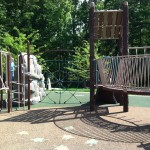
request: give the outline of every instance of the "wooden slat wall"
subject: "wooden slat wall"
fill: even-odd
[[[116,39],[119,35],[120,33],[122,36],[122,29],[121,31],[122,25],[121,27],[122,23],[122,20],[123,12],[118,12],[117,15],[116,25],[117,25],[119,26],[116,26],[115,31],[115,37]]]
[[[101,37],[102,37],[103,30],[102,25],[104,21],[103,14],[104,13],[100,13],[99,16],[99,26],[101,26],[97,28],[99,28],[99,34],[98,38]]]
[[[115,38],[114,37],[115,28],[116,22],[117,12],[113,12],[112,19],[112,24],[111,35],[111,39]]]
[[[98,29],[99,23],[99,14],[97,13],[95,13],[94,18],[94,31],[97,35],[98,38],[99,36],[99,27]]]
[[[121,11],[106,11],[104,12],[95,12],[94,15],[94,33],[95,39],[118,39],[120,34],[122,35],[122,20],[123,12]]]
[[[112,25],[112,17],[113,13],[111,12],[109,13],[108,14],[108,25],[106,33],[106,37],[108,38],[111,37],[111,26],[109,25]]]
[[[105,38],[106,36],[106,32],[108,20],[107,17],[108,17],[108,13],[107,12],[103,14],[104,19],[103,26],[103,32],[102,37]]]

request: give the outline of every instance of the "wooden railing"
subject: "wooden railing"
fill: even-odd
[[[112,88],[120,90],[131,90],[144,91],[149,92],[150,88],[150,55],[148,54],[144,54],[142,55],[134,55],[118,56],[102,58],[98,59],[97,61],[100,77],[101,82],[102,86],[109,87],[107,88]]]

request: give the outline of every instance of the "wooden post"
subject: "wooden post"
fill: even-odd
[[[90,29],[89,27],[90,37],[90,111],[93,111],[94,109],[94,104],[95,106],[94,99],[94,2],[91,2],[90,10],[89,15],[89,25]]]
[[[129,24],[128,26],[129,17],[128,2],[124,2],[123,5],[123,48],[122,55],[128,55],[128,38]],[[123,110],[124,112],[128,112],[128,95],[126,91],[123,95],[124,99],[123,97]]]
[[[28,110],[30,110],[30,73],[29,75],[30,71],[30,43],[28,40],[27,45],[27,54],[28,60],[27,58],[28,62]]]
[[[11,104],[10,91],[11,87],[10,86],[10,49],[8,49],[7,60],[7,72],[6,70],[7,74],[7,83],[8,89],[7,93],[8,97],[7,96],[8,109],[8,113],[10,113],[11,109]]]
[[[128,96],[127,92],[124,92],[123,97],[123,110],[124,112],[128,112],[128,102],[129,104],[128,100]]]
[[[22,55],[20,52],[19,59],[19,69],[18,82],[19,83],[18,86],[18,93],[19,91],[18,96],[18,102],[20,108],[20,104],[22,103],[22,96],[23,98],[22,91],[22,85],[23,87],[22,83],[23,85],[22,74]]]
[[[123,5],[123,50],[122,54],[124,55],[128,55],[128,35],[129,27],[128,23],[129,17],[128,2],[124,2]]]

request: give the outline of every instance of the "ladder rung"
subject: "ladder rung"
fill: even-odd
[[[11,92],[15,92],[19,90],[11,90]]]
[[[19,98],[12,98],[13,101]]]
[[[3,88],[0,88],[0,90],[8,90],[10,88],[5,88],[7,87]]]
[[[31,75],[31,73],[30,72],[26,72],[25,75]]]
[[[24,85],[24,84],[16,82],[11,82],[11,83],[20,85]]]
[[[12,102],[17,103],[22,103],[24,102],[14,101]]]
[[[12,92],[18,94],[22,94],[23,96],[23,92]]]

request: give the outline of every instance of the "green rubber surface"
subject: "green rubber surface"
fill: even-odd
[[[129,106],[142,107],[150,107],[150,96],[146,96],[136,95],[129,95]]]
[[[31,109],[34,108],[51,107],[71,107],[80,106],[89,103],[90,99],[90,94],[89,92],[67,91],[50,91],[52,92],[47,91],[47,96],[43,98],[41,102],[37,103],[38,104],[31,105]],[[134,95],[129,95],[129,106],[138,107],[149,107],[150,109],[150,96]],[[24,107],[19,107],[21,108],[14,107],[13,106],[12,111],[21,110],[26,110],[29,108],[26,106]],[[7,111],[6,107],[5,109],[4,107],[2,111]],[[109,106],[113,104],[109,104],[108,107],[111,107]],[[107,105],[104,106],[107,107]]]
[[[44,107],[66,107],[79,106],[88,103],[90,100],[90,93],[88,92],[81,92],[67,91],[60,93],[59,92],[57,93],[53,91],[54,92],[51,92],[40,102],[36,104],[31,106],[31,108]],[[129,95],[129,106],[142,107],[150,107],[150,96],[134,95]],[[66,103],[63,102],[67,101],[66,102]],[[54,103],[55,101],[56,103],[56,104]]]

